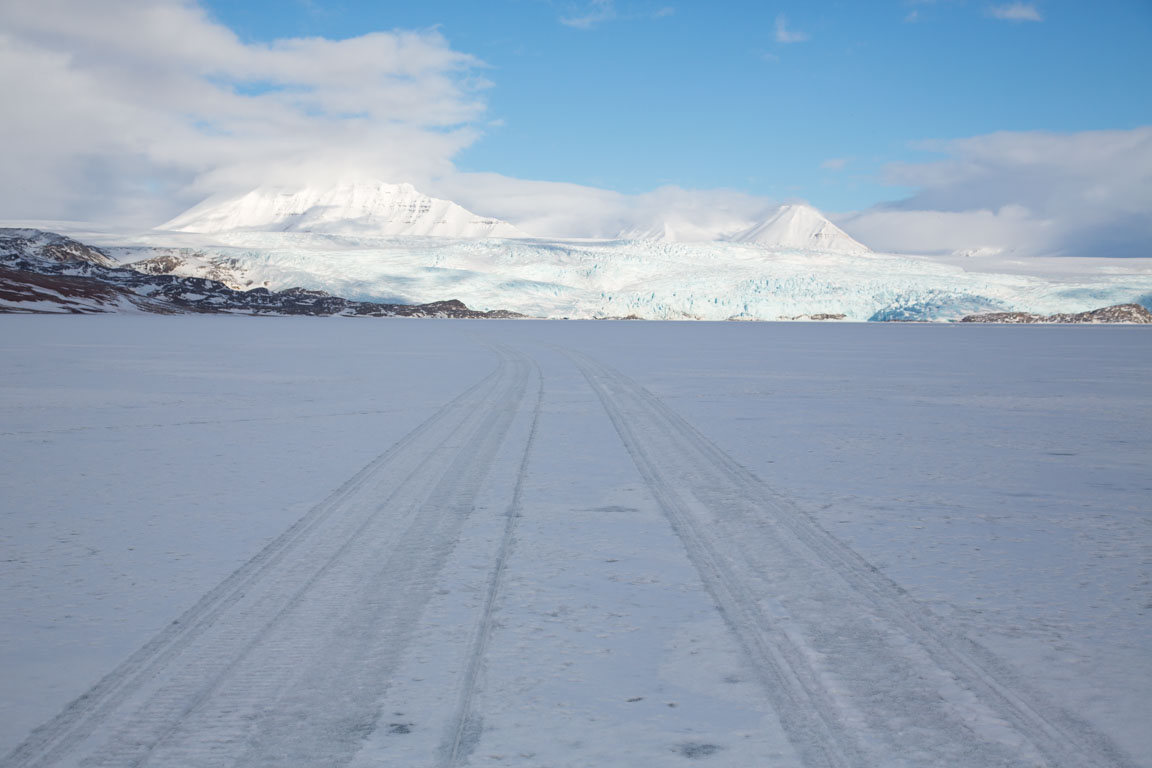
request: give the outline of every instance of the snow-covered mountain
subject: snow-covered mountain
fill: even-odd
[[[299,287],[369,303],[425,304],[453,297],[479,309],[505,309],[531,316],[585,318],[634,316],[647,319],[758,320],[827,318],[853,320],[952,320],[983,313],[1074,314],[1122,304],[1152,305],[1152,262],[1125,260],[1124,266],[1033,276],[870,251],[809,206],[788,204],[757,224],[728,216],[684,215],[638,237],[607,241],[516,238],[511,224],[478,218],[450,202],[426,197],[408,185],[374,183],[291,191],[264,188],[230,200],[206,202],[151,233],[126,240],[102,236],[103,255],[146,275],[218,281],[231,290],[282,292]],[[711,226],[729,230],[710,235]]]
[[[531,237],[506,221],[479,216],[450,201],[429,197],[407,183],[392,184],[379,181],[342,183],[326,187],[289,188],[264,186],[239,196],[212,197],[160,226],[158,230],[211,234],[234,232],[294,232],[367,237],[432,236],[460,239],[498,238],[506,240]],[[674,243],[735,242],[768,247],[839,253],[864,254],[871,252],[809,205],[783,205],[763,221],[752,223],[710,212],[701,220],[682,217],[665,218],[625,229],[617,238],[623,240]]]
[[[436,236],[456,238],[520,238],[529,236],[507,222],[477,215],[450,201],[429,197],[406,183],[394,184],[375,181],[338,184],[334,186],[293,189],[278,187],[261,187],[237,197],[216,197],[206,200],[156,228],[163,230],[204,233],[240,231],[299,232],[370,236]]]
[[[161,248],[154,233],[146,243],[104,248],[117,261],[147,271],[226,280],[237,288],[265,287],[272,292],[302,286],[361,301],[420,304],[451,297],[479,309],[506,309],[532,316],[582,318],[635,316],[646,319],[757,320],[839,318],[850,320],[952,320],[988,312],[1077,313],[1117,304],[1141,303],[1152,307],[1152,263],[1130,264],[1104,274],[1097,270],[1057,278],[971,271],[926,259],[867,252],[853,253],[733,242],[671,243],[648,241],[568,241],[407,237],[376,238],[288,232],[233,232],[214,235],[210,244],[198,235],[166,233]]]
[[[633,241],[647,241],[671,243],[709,242],[723,240],[723,232],[710,227],[696,224],[692,222],[672,219],[663,219],[650,224],[626,228],[618,234],[617,239]]]
[[[0,228],[0,254],[6,257],[35,259],[41,261],[87,265],[94,265],[111,268],[116,266],[116,262],[102,251],[62,235],[31,228]]]
[[[870,252],[869,248],[851,237],[813,207],[801,204],[791,204],[782,206],[762,221],[752,223],[746,220],[718,220],[714,214],[711,221],[703,222],[681,217],[666,218],[623,230],[618,237],[622,240],[648,241],[670,243],[736,242],[769,247],[840,253],[865,254]]]
[[[295,287],[272,292],[265,287],[237,290],[217,280],[159,272],[159,260],[176,258],[169,254],[153,259],[148,269],[115,266],[115,261],[101,250],[55,233],[26,228],[14,229],[0,228],[0,314],[95,314],[115,312],[139,312],[165,314],[199,313],[374,317],[439,317],[466,318],[519,317],[517,313],[502,311],[475,312],[456,299],[419,304],[394,304],[348,300],[322,291]]]
[[[855,254],[870,253],[869,248],[851,237],[811,206],[799,204],[783,205],[778,211],[767,219],[729,237],[730,241],[782,248],[792,248]]]
[[[622,240],[670,243],[697,243],[726,241],[732,233],[742,231],[750,226],[751,220],[745,215],[723,209],[702,210],[695,209],[685,212],[663,212],[653,217],[640,216],[618,234],[617,239]]]

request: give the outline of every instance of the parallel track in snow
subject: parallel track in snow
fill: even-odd
[[[479,495],[497,489],[490,530],[469,552],[482,557],[472,628],[450,647],[460,663],[428,749],[426,765],[464,767],[482,738],[485,658],[496,640],[497,612],[516,541],[526,477],[544,396],[544,378],[531,357],[496,345],[498,366],[356,474],[119,667],[0,762],[3,768],[170,766],[182,768],[341,766],[352,760],[369,735],[381,730],[381,702],[417,644],[411,641],[458,544]],[[898,766],[1102,768],[1129,764],[1105,738],[1037,693],[1007,665],[964,635],[954,632],[865,560],[764,484],[645,388],[583,353],[563,349],[592,390],[742,651],[807,768]],[[488,481],[495,474],[515,478],[514,486]]]
[[[513,548],[517,523],[522,514],[522,503],[524,483],[537,431],[543,396],[543,377],[537,365],[538,385],[532,419],[510,504],[507,509],[501,539],[485,589],[484,602],[469,645],[456,704],[438,751],[440,768],[454,768],[465,764],[481,735],[482,721],[472,708],[482,668],[492,632],[497,601],[499,597],[509,557]]]
[[[1103,736],[1033,691],[1016,673],[981,646],[944,625],[865,560],[769,488],[648,391],[615,370],[577,351],[565,350],[595,392],[643,478],[657,500],[750,663],[805,765],[836,767],[920,765],[981,768],[1000,766],[1083,768],[1128,765],[1123,755]]]
[[[38,729],[0,764],[8,768],[43,768],[68,765],[113,766],[339,765],[349,760],[378,717],[376,706],[443,566],[524,397],[532,369],[527,357],[498,348],[499,366],[369,464],[53,720]]]

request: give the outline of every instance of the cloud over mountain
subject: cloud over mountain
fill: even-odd
[[[8,108],[0,126],[7,182],[0,187],[0,217],[8,219],[77,219],[146,228],[158,224],[208,196],[243,192],[258,186],[324,186],[349,177],[411,183],[428,194],[458,202],[478,215],[503,219],[536,236],[613,238],[623,232],[674,231],[677,237],[696,239],[750,227],[784,201],[730,189],[690,189],[671,183],[635,195],[566,181],[533,181],[491,172],[460,172],[455,160],[488,129],[485,62],[454,48],[438,29],[377,31],[345,39],[306,37],[247,43],[192,0],[0,0],[0,85]],[[1152,126],[1107,131],[989,133],[924,146],[940,155],[923,162],[888,165],[885,180],[912,192],[907,198],[834,218],[851,235],[875,249],[919,253],[988,249],[1030,254],[1145,255],[1152,236]],[[580,2],[564,5],[573,20],[611,12],[617,18],[668,18],[669,6]],[[1027,21],[1040,14],[1032,3],[998,3],[1002,17]],[[802,43],[808,36],[779,14],[773,31],[780,42]],[[747,177],[766,178],[778,173],[748,146]],[[756,139],[784,156],[793,149],[770,131]],[[845,170],[843,157],[824,161],[825,171]],[[664,125],[641,120],[657,136]],[[856,183],[846,171],[836,183]],[[853,159],[852,172],[866,164]]]
[[[405,178],[449,171],[453,155],[477,137],[472,124],[484,115],[480,61],[453,49],[437,30],[377,32],[343,40],[312,38],[281,39],[269,44],[246,43],[195,4],[178,0],[47,0],[33,4],[15,0],[0,0],[0,87],[12,108],[0,127],[0,144],[20,148],[5,159],[9,178],[17,180],[0,191],[0,205],[10,217],[91,218],[102,215],[154,223],[211,191],[341,173],[351,167],[371,167],[376,174]]]

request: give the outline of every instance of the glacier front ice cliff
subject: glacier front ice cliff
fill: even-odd
[[[173,274],[216,277],[237,288],[265,287],[274,291],[300,285],[363,301],[426,303],[449,295],[477,308],[504,308],[532,316],[559,318],[637,317],[647,319],[772,320],[818,315],[843,315],[848,321],[953,321],[972,314],[1019,311],[1046,315],[1087,311],[1114,304],[1137,303],[1152,307],[1152,269],[1145,263],[1097,271],[1046,276],[976,272],[924,258],[875,253],[813,250],[732,242],[688,243],[481,238],[372,237],[290,232],[226,232],[206,238],[166,236],[163,248],[152,235],[132,245],[104,249],[125,264],[164,254]]]

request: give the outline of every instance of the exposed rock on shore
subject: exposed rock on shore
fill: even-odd
[[[974,323],[1010,323],[1014,324],[1061,323],[1111,323],[1152,324],[1152,312],[1138,304],[1122,304],[1079,313],[1064,313],[1047,316],[1021,312],[1000,312],[966,316],[959,322]]]

